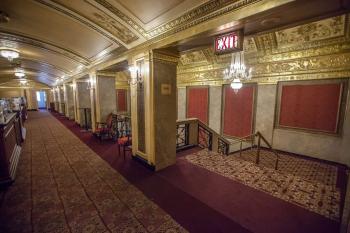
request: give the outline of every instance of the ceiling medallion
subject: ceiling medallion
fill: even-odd
[[[9,61],[13,61],[12,60],[19,57],[19,52],[17,50],[10,48],[4,48],[0,49],[0,55],[5,58],[9,60]]]

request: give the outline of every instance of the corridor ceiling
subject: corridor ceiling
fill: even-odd
[[[0,47],[14,48],[20,51],[20,58],[10,62],[0,57],[0,83],[9,81],[14,78],[13,72],[15,67],[20,67],[24,68],[29,79],[51,86],[55,85],[55,81],[63,77],[70,77],[88,68],[148,41],[157,40],[207,21],[225,13],[262,0],[122,0],[0,0],[0,9],[2,16],[8,16],[9,22],[0,19]],[[290,0],[290,4],[301,6],[307,4],[306,2],[312,3],[309,8],[297,13],[300,16],[304,14],[308,17],[315,17],[321,14],[344,10],[344,6],[349,4],[347,0]],[[247,21],[251,31],[259,31],[259,27],[265,28],[260,22],[265,19],[278,18],[278,24],[288,23],[299,19],[293,14],[288,14],[288,7],[281,10],[272,10],[253,21]]]

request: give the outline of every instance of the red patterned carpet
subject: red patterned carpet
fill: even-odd
[[[4,231],[9,232],[38,232],[38,226],[45,227],[49,230],[40,232],[71,232],[98,232],[111,231],[129,218],[121,218],[119,224],[111,224],[109,219],[115,219],[115,215],[104,215],[99,213],[120,210],[119,205],[108,205],[112,192],[133,214],[134,208],[127,203],[135,203],[135,207],[153,206],[141,213],[151,213],[154,206],[161,214],[147,214],[147,220],[143,220],[138,213],[133,215],[135,227],[140,223],[143,230],[166,232],[174,232],[184,230],[179,224],[189,232],[212,233],[228,232],[287,233],[328,233],[339,232],[339,222],[333,220],[285,201],[236,181],[193,164],[186,160],[186,155],[196,152],[196,148],[178,154],[179,158],[175,165],[156,173],[149,170],[128,155],[125,160],[118,154],[116,145],[107,141],[101,143],[88,133],[81,132],[79,127],[73,122],[55,114],[53,115],[82,141],[68,137],[68,131],[48,114],[43,113],[31,113],[27,128],[35,121],[41,127],[42,139],[31,139],[31,149],[39,150],[33,145],[37,143],[41,145],[45,141],[55,149],[58,143],[62,155],[47,153],[46,160],[51,170],[40,164],[38,172],[53,177],[54,181],[52,185],[36,191],[35,187],[33,166],[38,157],[28,155],[29,150],[25,147],[25,152],[21,159],[18,178],[13,186],[7,191],[4,203],[1,210],[1,230],[5,226],[22,225],[15,231]],[[79,203],[80,194],[73,189],[66,189],[70,198],[66,199],[59,192],[59,186],[56,180],[56,175],[60,177],[68,177],[72,175],[84,190],[89,202],[93,205],[87,205],[85,209]],[[43,203],[58,196],[58,200],[42,205],[49,209],[64,210],[57,211],[45,218],[34,221],[39,211],[34,211],[36,203],[34,199],[35,192],[41,193]],[[79,144],[76,149],[77,158],[93,169],[75,170],[83,164],[73,166],[74,161],[68,158],[72,149],[69,145]],[[107,162],[115,169],[108,168],[108,174],[92,165],[103,164],[98,155]],[[67,169],[56,169],[55,163],[60,161],[63,156],[68,164]],[[152,205],[144,205],[145,202],[133,202],[133,194]],[[69,182],[75,183],[74,179],[63,179],[67,181],[66,187],[75,187]],[[101,198],[103,204],[95,206],[95,196]],[[22,211],[13,211],[10,205],[17,205]],[[105,189],[111,190],[101,195],[93,194]],[[11,197],[17,193],[21,193],[21,200]],[[32,168],[32,178],[25,177]],[[98,214],[85,215],[93,212],[93,206]],[[63,231],[52,231],[53,227],[57,227]],[[58,190],[56,195],[49,190]],[[113,169],[119,172],[112,175]],[[75,208],[69,207],[72,201]],[[48,133],[51,126],[52,136]],[[164,221],[172,224],[160,224]],[[73,211],[66,211],[66,206]],[[93,150],[88,150],[85,144]],[[109,210],[103,209],[110,206]]]
[[[171,217],[111,167],[54,118],[45,112],[32,112],[27,125],[27,139],[23,151],[18,170],[18,175],[15,183],[6,191],[1,209],[0,230],[5,233],[18,232],[36,232],[40,233],[65,232],[188,232]]]

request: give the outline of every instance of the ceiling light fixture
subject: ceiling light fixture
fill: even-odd
[[[20,80],[20,84],[25,85],[27,82],[27,80],[23,79],[24,80]]]
[[[231,64],[230,62],[230,67],[224,70],[223,75],[224,73],[224,80],[227,80],[231,82],[231,88],[234,89],[234,92],[237,93],[239,89],[243,87],[242,81],[245,80],[250,80],[252,76],[252,68],[248,69],[247,68],[244,63],[244,52],[242,51],[240,52],[232,53]]]
[[[19,57],[19,52],[13,49],[7,48],[3,49],[0,50],[0,55],[5,58],[9,60],[9,61],[13,61],[12,60]]]
[[[14,73],[16,77],[17,77],[21,78],[25,76],[25,73],[23,69],[19,69],[15,70],[15,73]]]

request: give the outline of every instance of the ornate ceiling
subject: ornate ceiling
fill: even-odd
[[[178,30],[180,25],[183,29],[196,23],[201,17],[231,4],[234,8],[237,1],[223,0],[212,1],[198,0],[169,0],[165,1],[153,0],[144,1],[140,0],[15,0],[1,0],[0,5],[0,10],[9,16],[9,22],[0,22],[0,47],[10,47],[20,51],[20,58],[11,63],[0,57],[0,72],[1,78],[0,82],[13,77],[13,70],[15,66],[20,66],[26,70],[27,78],[50,85],[54,85],[56,80],[62,77],[68,77],[76,74],[85,68],[90,67],[107,58],[134,47],[146,41],[161,35],[170,34]],[[245,0],[245,4],[256,0]]]
[[[271,2],[279,2],[274,0],[145,0],[0,0],[0,11],[8,15],[9,22],[0,22],[0,47],[10,47],[20,51],[20,58],[10,62],[0,57],[0,83],[14,78],[13,72],[14,68],[19,66],[25,69],[28,79],[51,86],[62,77],[71,77],[102,62],[116,57],[122,53],[146,42],[152,42],[197,25],[212,20],[236,10],[240,10],[255,3],[266,3],[267,9]],[[292,2],[304,3],[304,1],[296,0],[281,0],[283,4]],[[249,29],[250,21],[244,22]],[[194,55],[203,57],[200,53]],[[317,0],[310,0],[310,2],[317,2]],[[328,0],[320,2],[333,2]],[[329,5],[323,7],[329,9]]]

